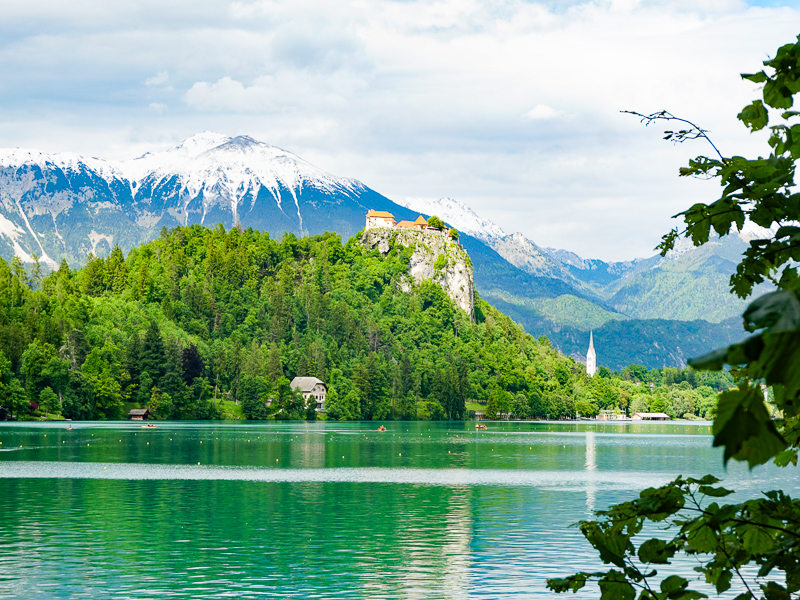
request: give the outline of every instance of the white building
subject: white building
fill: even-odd
[[[586,372],[590,377],[595,375],[597,371],[596,356],[595,350],[593,344],[593,333],[594,332],[590,331],[590,340],[586,358]]]
[[[295,377],[290,384],[291,389],[299,391],[303,396],[307,407],[311,400],[315,402],[317,411],[325,411],[325,400],[327,392],[327,388],[326,384],[317,378],[313,377]]]
[[[366,228],[393,228],[396,223],[395,218],[393,214],[385,211],[378,211],[370,209],[366,216]]]

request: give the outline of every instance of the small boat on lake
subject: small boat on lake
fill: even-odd
[[[387,429],[382,424],[378,429],[378,431],[386,431]]]
[[[148,424],[146,425],[142,425],[141,428],[149,429],[158,428],[158,426],[156,425]]]
[[[477,428],[475,429],[487,429],[487,426],[483,424],[477,423],[475,427]]]

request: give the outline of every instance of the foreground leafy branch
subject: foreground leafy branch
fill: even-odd
[[[795,165],[800,156],[800,112],[791,110],[795,95],[800,92],[800,36],[798,42],[780,47],[775,58],[764,62],[766,69],[742,78],[763,85],[762,96],[743,109],[737,117],[753,132],[768,128],[771,109],[778,109],[782,122],[769,128],[769,156],[750,159],[739,156],[725,157],[709,139],[704,129],[664,111],[647,115],[632,112],[648,124],[661,120],[681,122],[689,128],[665,133],[665,139],[681,142],[694,139],[707,139],[719,158],[697,157],[679,175],[718,178],[723,189],[719,198],[710,204],[698,203],[675,216],[684,220],[685,230],[676,228],[665,235],[659,248],[665,255],[682,236],[690,239],[697,246],[707,243],[714,234],[721,236],[741,230],[748,221],[765,229],[762,238],[751,241],[730,281],[732,292],[745,299],[758,283],[772,282],[778,289],[754,300],[743,314],[745,329],[753,335],[741,342],[689,361],[695,369],[716,370],[729,366],[738,386],[720,395],[713,427],[714,445],[724,448],[724,460],[746,461],[751,468],[771,460],[779,466],[796,465],[800,438],[800,264],[800,197],[794,188]],[[689,587],[689,579],[675,574],[661,579],[653,565],[668,565],[677,557],[699,560],[696,569],[720,594],[734,587],[740,592],[736,599],[784,600],[800,596],[800,502],[777,490],[738,504],[705,503],[710,499],[725,497],[733,492],[713,485],[719,481],[710,475],[698,480],[680,478],[661,488],[644,490],[636,500],[619,504],[598,513],[599,520],[579,522],[582,533],[612,569],[548,580],[548,587],[556,592],[577,591],[590,581],[598,582],[602,599],[674,599],[702,598],[707,596]],[[653,538],[634,545],[646,522],[658,523],[673,536],[669,539]],[[771,387],[780,419],[774,419],[765,402],[764,387]]]
[[[779,491],[767,492],[764,497],[737,504],[719,504],[712,499],[728,496],[733,491],[713,485],[720,480],[708,475],[701,479],[679,477],[667,485],[642,491],[637,499],[613,506],[608,510],[598,512],[599,520],[579,522],[581,532],[598,552],[603,562],[618,567],[602,572],[583,572],[560,579],[549,579],[548,587],[557,592],[578,591],[589,581],[598,581],[602,598],[633,599],[637,593],[644,599],[685,599],[706,598],[706,594],[690,589],[688,579],[677,575],[660,577],[654,565],[669,565],[677,554],[700,558],[700,566],[695,568],[718,593],[727,592],[737,581],[744,591],[737,598],[757,598],[756,593],[760,589],[768,599],[789,598],[800,589],[800,569],[796,554],[800,540],[800,502]],[[642,531],[647,522],[663,524],[668,530],[677,532],[671,539],[649,538],[635,545],[634,540]],[[748,566],[758,569],[755,583],[748,582],[741,571]],[[783,572],[782,582],[764,580],[777,571]]]

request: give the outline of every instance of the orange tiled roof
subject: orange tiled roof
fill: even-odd
[[[427,225],[427,220],[423,217],[420,214],[414,223],[416,225]]]
[[[404,220],[397,223],[396,222],[396,227],[401,228],[411,228],[415,227],[415,223],[411,221],[405,220]]]
[[[395,218],[393,214],[385,211],[378,211],[370,209],[366,216],[368,217],[372,217],[389,218],[393,219]]]

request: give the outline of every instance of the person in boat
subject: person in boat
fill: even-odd
[[[379,431],[386,431],[386,428],[382,425],[379,427]]]

